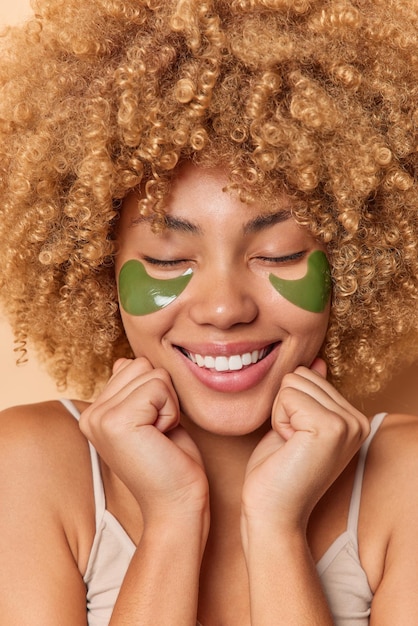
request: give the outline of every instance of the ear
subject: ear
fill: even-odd
[[[322,378],[326,378],[327,374],[327,366],[325,362],[322,358],[316,357],[310,367],[311,370],[314,371],[319,374]]]

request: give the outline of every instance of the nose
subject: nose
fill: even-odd
[[[209,276],[205,274],[197,278],[194,285],[194,296],[189,309],[191,318],[198,324],[207,324],[225,330],[239,324],[249,324],[258,316],[258,307],[255,295],[248,282],[240,275],[225,271],[216,272],[212,271]]]

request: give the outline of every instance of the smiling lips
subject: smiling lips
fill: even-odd
[[[192,353],[183,349],[182,352],[194,363],[199,367],[210,370],[214,370],[218,372],[227,372],[238,371],[250,365],[257,363],[266,357],[272,350],[274,346],[270,345],[268,347],[250,352],[228,356],[203,356],[199,354]]]

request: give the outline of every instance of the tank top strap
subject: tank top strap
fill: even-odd
[[[101,473],[99,458],[97,452],[90,442],[88,442],[89,447],[92,471],[93,486],[95,507],[95,511],[96,531],[103,517],[106,506],[104,488]],[[78,421],[80,417],[80,413],[77,408],[71,400],[65,398],[61,398],[60,401],[72,416]]]
[[[375,435],[387,414],[388,413],[378,413],[372,418],[370,432],[367,438],[362,445],[359,452],[359,457],[355,474],[348,516],[347,529],[357,544],[358,538],[358,526],[360,506],[365,467],[369,447]]]

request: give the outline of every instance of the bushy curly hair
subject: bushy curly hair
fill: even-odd
[[[119,315],[113,265],[115,250],[114,231],[123,197],[138,185],[146,191],[138,209],[154,215],[156,229],[163,223],[164,203],[179,164],[188,159],[208,168],[221,163],[230,174],[230,187],[246,203],[255,198],[268,200],[283,190],[293,198],[294,218],[327,246],[333,277],[332,311],[324,352],[334,384],[353,392],[376,390],[403,354],[417,355],[418,237],[418,44],[418,4],[404,0],[36,0],[33,20],[4,34],[0,52],[0,297],[14,327],[17,344],[23,355],[28,343],[40,350],[59,386],[76,385],[86,398],[107,378],[117,356],[132,356]]]

